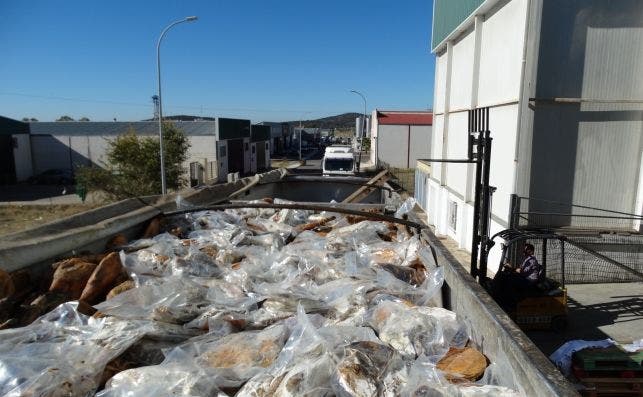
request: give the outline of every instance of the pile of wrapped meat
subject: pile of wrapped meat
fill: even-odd
[[[0,331],[0,396],[359,396],[519,395],[518,386],[507,380],[498,364],[492,363],[471,343],[467,327],[454,313],[433,304],[443,282],[442,270],[418,237],[401,224],[370,220],[366,217],[288,209],[231,209],[188,213],[152,222],[145,238],[130,242],[122,241],[118,248],[95,263],[79,257],[58,263],[49,290],[75,300],[60,304],[28,325]]]

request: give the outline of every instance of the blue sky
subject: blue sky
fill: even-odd
[[[380,0],[351,1],[347,0],[304,1],[274,0],[154,1],[2,0],[0,7],[0,115],[14,118],[35,117],[42,121],[52,121],[64,113],[78,119],[84,116],[94,120],[140,120],[152,116],[151,96],[156,93],[156,42],[162,29],[172,21],[191,15],[198,15],[199,21],[175,26],[166,36],[161,47],[164,113],[249,118],[256,122],[309,119],[364,109],[361,99],[348,91],[355,88],[366,95],[368,109],[427,109],[433,103],[434,57],[429,52],[432,0],[407,0],[397,3]]]

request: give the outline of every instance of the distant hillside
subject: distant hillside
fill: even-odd
[[[358,113],[345,113],[338,115],[312,120],[302,120],[302,126],[309,128],[318,128],[329,129],[333,128],[338,129],[349,129],[355,127],[355,121],[356,117],[362,115]],[[289,121],[289,123],[295,126],[299,126],[299,119],[294,121]]]
[[[215,121],[214,117],[197,116],[191,115],[174,115],[170,116],[163,116],[164,121],[165,120],[178,121]],[[145,121],[152,121],[155,119],[145,119],[147,120],[142,120]]]
[[[308,128],[337,129],[355,129],[355,118],[362,115],[358,113],[345,113],[338,115],[310,120],[301,120],[301,126]],[[188,115],[173,115],[171,116],[163,116],[164,120],[181,121],[196,121],[200,120],[213,121],[216,119],[211,117]],[[288,121],[286,122],[298,128],[300,123],[299,119],[292,121]],[[145,121],[151,121],[154,119],[146,119]]]

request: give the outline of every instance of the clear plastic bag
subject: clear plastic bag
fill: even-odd
[[[410,212],[411,212],[417,203],[417,202],[414,197],[409,197],[400,205],[394,215],[395,217],[400,218],[404,218],[402,217]]]
[[[382,301],[372,309],[369,319],[369,323],[378,334],[379,338],[390,345],[406,358],[414,359],[419,356],[429,356],[435,363],[449,350],[450,340],[445,334],[445,327],[440,318],[427,310],[431,308],[410,307],[404,304],[392,301]]]
[[[461,397],[485,396],[504,397],[516,397],[525,395],[507,387],[494,385],[466,382],[455,384],[449,382],[441,371],[434,366],[436,365],[425,357],[419,357],[412,365],[409,371],[408,381],[404,386],[400,395],[418,397],[437,397],[441,396],[446,397],[456,396]]]
[[[7,396],[41,395],[54,396],[77,395],[92,395],[99,385],[101,375],[107,363],[118,356],[146,334],[148,329],[144,324],[119,321],[115,319],[96,319],[79,314],[76,310],[77,303],[70,302],[60,306],[50,313],[40,318],[30,325],[21,329],[0,331],[0,395]]]
[[[333,229],[326,236],[326,249],[337,251],[345,251],[350,250],[361,244],[368,245],[381,242],[380,235],[386,233],[388,229],[386,225],[381,222],[367,221],[363,221],[355,224]]]
[[[183,396],[187,397],[206,396],[226,397],[227,395],[219,390],[214,380],[203,370],[197,367],[183,364],[168,364],[142,367],[128,370],[116,374],[107,384],[105,389],[98,393],[96,397],[120,397],[143,396]]]
[[[124,292],[111,299],[94,306],[103,314],[123,319],[137,319],[152,320],[174,324],[184,324],[192,320],[202,313],[208,304],[207,297],[208,289],[186,278],[170,276]]]
[[[344,355],[344,348],[351,343],[361,341],[374,342],[378,340],[371,328],[363,327],[341,327],[324,325],[324,318],[318,315],[306,315],[304,308],[300,305],[289,337],[278,358],[268,371],[254,377],[242,387],[237,396],[267,396],[334,395],[331,384],[331,378],[338,363]]]
[[[223,336],[208,334],[194,338],[168,352],[166,360],[161,365],[185,364],[199,367],[216,379],[216,384],[220,387],[239,387],[246,381],[256,375],[263,372],[276,361],[288,336],[288,329],[285,325],[279,324],[267,328],[261,331],[244,331]]]
[[[380,342],[361,341],[349,344],[345,349],[344,356],[338,363],[333,374],[331,383],[336,394],[340,396],[373,396],[377,395],[394,396],[399,394],[407,376],[407,366],[401,355],[394,349]]]

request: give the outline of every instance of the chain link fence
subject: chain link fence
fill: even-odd
[[[546,263],[548,276],[558,281],[564,280],[568,283],[609,283],[641,281],[643,270],[643,234],[640,233],[643,217],[639,215],[587,206],[512,195],[510,228],[524,231],[535,230],[547,230],[562,236],[562,240],[548,239],[545,247],[542,240],[529,240],[536,248],[538,258]],[[564,254],[564,275],[562,266]]]
[[[529,239],[525,241],[534,245],[536,258],[546,266],[547,276],[557,281],[569,284],[637,282],[642,279],[634,273],[643,274],[643,235],[637,234],[608,234],[599,233],[592,235],[565,235],[563,240],[555,239],[547,239],[545,243],[542,239]],[[511,247],[513,263],[521,263],[520,254],[522,247]]]
[[[388,166],[388,164],[380,162],[382,169],[387,169],[392,178],[391,179],[392,182],[398,185],[406,191],[410,196],[414,196],[415,192],[415,168],[402,168],[392,167]]]

